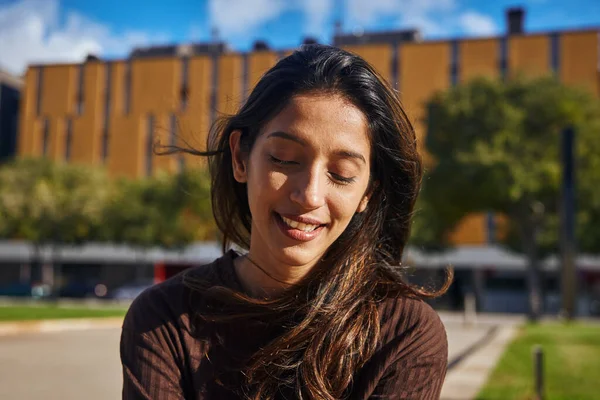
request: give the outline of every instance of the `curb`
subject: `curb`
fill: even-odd
[[[448,371],[441,395],[441,400],[467,400],[474,399],[487,380],[489,375],[502,355],[506,347],[509,343],[517,334],[519,328],[518,324],[513,326],[500,327],[496,330],[488,332],[487,336],[484,340],[477,344],[464,359],[459,359]]]
[[[492,326],[487,329],[483,336],[476,341],[461,352],[449,360],[447,370],[449,371],[456,367],[464,360],[481,349],[492,340],[493,340],[497,332],[500,328],[497,326]]]
[[[0,323],[0,336],[4,336],[31,333],[45,333],[69,331],[114,328],[121,328],[123,321],[123,317],[112,317],[108,318],[94,318],[72,319],[40,320]]]

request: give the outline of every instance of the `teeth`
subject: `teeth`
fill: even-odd
[[[305,232],[311,232],[316,229],[320,225],[314,225],[301,223],[284,217],[282,215],[282,219],[290,228],[301,230]]]

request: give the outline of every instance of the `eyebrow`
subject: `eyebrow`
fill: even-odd
[[[307,144],[304,140],[294,135],[281,131],[277,131],[270,134],[269,134],[267,138],[272,138],[272,137],[284,139],[288,140],[293,141],[302,145],[302,146],[306,146]]]
[[[339,150],[341,151],[336,151],[336,153],[334,154],[347,158],[352,158],[360,160],[365,164],[366,164],[366,160],[365,160],[364,156],[359,153],[353,151],[345,150]]]
[[[287,133],[282,131],[277,131],[268,135],[267,139],[272,138],[279,138],[292,141],[297,143],[303,146],[307,146],[307,143],[302,139],[292,134]],[[366,160],[362,154],[353,151],[347,150],[340,150],[335,152],[336,155],[347,158],[352,158],[360,160],[366,165]]]

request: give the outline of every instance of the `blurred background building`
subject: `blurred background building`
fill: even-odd
[[[18,154],[24,156],[45,156],[54,160],[105,165],[111,174],[135,177],[153,174],[160,169],[174,171],[184,166],[188,159],[153,155],[152,146],[157,139],[163,144],[176,143],[181,138],[202,149],[210,125],[220,113],[232,113],[242,103],[261,75],[292,50],[276,51],[260,40],[251,53],[230,52],[226,44],[218,42],[133,49],[128,60],[103,61],[91,55],[83,64],[49,65],[33,65],[27,69],[21,103]],[[599,30],[527,33],[523,31],[524,12],[521,8],[507,11],[505,36],[422,42],[418,31],[335,33],[333,44],[359,54],[369,62],[400,92],[402,100],[421,138],[425,132],[423,105],[434,92],[478,76],[503,77],[519,74],[530,76],[553,74],[565,83],[584,87],[600,95],[599,50]],[[495,216],[475,215],[465,219],[452,238],[456,244],[480,244],[492,242],[498,231]]]
[[[164,144],[176,144],[183,140],[196,147],[203,148],[209,127],[221,113],[233,113],[245,99],[262,74],[283,57],[291,53],[292,49],[272,49],[264,41],[256,41],[252,51],[243,53],[230,50],[226,43],[215,40],[211,42],[134,49],[127,59],[107,61],[90,55],[82,64],[30,65],[24,76],[16,152],[21,156],[44,156],[53,160],[105,166],[112,176],[142,177],[164,170],[174,172],[197,160],[184,156],[155,156],[152,145],[158,140]],[[479,76],[503,78],[519,75],[531,77],[553,75],[566,84],[582,87],[600,96],[600,29],[536,32],[524,32],[524,9],[507,9],[505,34],[492,37],[423,41],[417,30],[344,33],[338,25],[331,43],[365,57],[398,92],[420,138],[426,134],[424,103],[436,92]],[[461,299],[465,291],[475,289],[480,309],[522,312],[526,310],[524,274],[526,259],[510,256],[494,245],[502,230],[501,217],[483,213],[468,216],[457,227],[451,238],[458,250],[441,258],[412,253],[418,263],[438,270],[451,263],[457,268],[456,298]],[[482,282],[484,278],[498,287],[515,289],[523,299],[514,294],[490,300]],[[590,284],[599,281],[600,261],[589,259],[583,266],[582,273]],[[548,288],[556,287],[556,277],[548,275]],[[1,124],[15,124],[5,121],[3,96]],[[558,265],[550,263],[544,268],[555,271]],[[315,42],[308,37],[304,43]]]
[[[0,163],[16,154],[17,146],[17,140],[18,114],[21,89],[23,83],[21,79],[8,73],[0,69]]]

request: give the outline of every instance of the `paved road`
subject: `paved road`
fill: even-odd
[[[120,393],[122,381],[118,349],[120,330],[112,328],[83,331],[76,331],[18,335],[0,336],[0,400],[27,400],[31,399],[62,400],[100,400],[120,398]],[[448,335],[450,360],[466,349],[485,334],[487,327],[467,328],[458,323],[445,321]]]
[[[34,334],[0,336],[0,400],[31,400],[35,399],[60,400],[81,400],[119,399],[122,382],[118,350],[120,329],[105,329]]]

